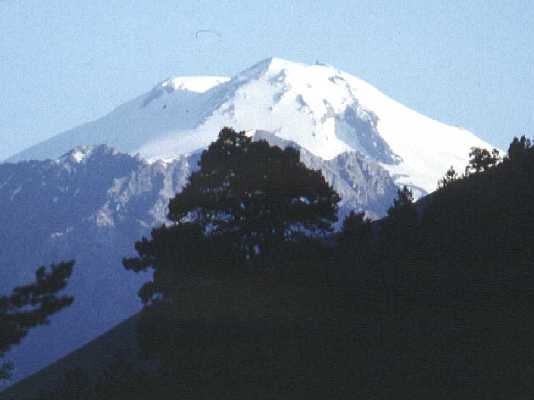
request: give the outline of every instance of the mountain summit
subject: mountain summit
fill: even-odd
[[[102,118],[65,132],[12,157],[9,161],[38,160],[33,162],[0,163],[0,202],[5,210],[0,216],[0,237],[12,245],[0,249],[0,257],[6,267],[0,271],[0,292],[7,293],[32,277],[36,266],[64,259],[76,259],[77,263],[68,291],[76,299],[74,305],[53,320],[51,325],[39,328],[7,356],[17,364],[15,379],[20,379],[93,339],[140,309],[136,294],[140,285],[139,277],[128,274],[119,263],[122,258],[131,254],[135,242],[166,221],[169,199],[182,189],[188,177],[196,168],[202,150],[215,140],[221,128],[227,126],[246,131],[256,140],[266,140],[274,145],[299,148],[304,165],[321,172],[340,196],[340,223],[350,211],[364,212],[373,220],[384,216],[393,202],[399,185],[409,185],[417,196],[432,191],[450,164],[461,170],[466,165],[470,146],[489,147],[485,143],[467,131],[436,122],[404,107],[361,80],[327,65],[306,65],[271,57],[232,77],[178,77],[162,81],[146,93],[121,106]]]
[[[418,193],[434,191],[438,180],[450,165],[461,171],[467,163],[470,147],[492,147],[467,130],[446,125],[424,116],[394,101],[369,84],[332,66],[320,64],[310,65],[292,62],[278,58],[268,58],[239,73],[232,78],[216,77],[179,77],[163,81],[147,93],[118,107],[106,116],[62,133],[15,155],[9,161],[50,158],[55,159],[76,146],[106,144],[124,152],[140,155],[149,160],[171,160],[203,148],[213,141],[223,126],[230,126],[238,130],[267,131],[282,139],[295,143],[312,154],[324,160],[331,160],[347,152],[357,151],[386,169],[398,185],[408,185]]]

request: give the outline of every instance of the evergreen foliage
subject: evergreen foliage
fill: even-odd
[[[213,164],[212,176],[207,169],[195,179],[229,183],[211,186],[203,206],[193,206],[203,190],[191,189],[174,199],[173,225],[154,230],[151,237],[135,244],[141,257],[124,261],[131,270],[154,268],[155,277],[143,296],[147,303],[139,330],[141,348],[161,362],[162,369],[153,375],[146,374],[132,390],[132,380],[124,383],[129,399],[156,396],[163,398],[280,398],[335,399],[358,398],[391,399],[399,396],[420,399],[529,398],[534,392],[533,314],[534,308],[534,149],[529,140],[515,138],[502,162],[498,153],[473,149],[467,175],[460,177],[450,168],[436,192],[415,203],[409,188],[402,188],[384,220],[371,222],[361,213],[352,213],[344,220],[341,231],[323,238],[286,235],[271,244],[278,257],[269,259],[282,271],[295,269],[315,279],[286,280],[283,275],[266,274],[267,268],[257,268],[245,278],[241,275],[205,286],[179,287],[195,271],[218,271],[216,257],[237,268],[264,265],[251,262],[259,255],[252,249],[259,243],[269,243],[268,234],[249,235],[250,229],[239,222],[241,210],[230,187],[232,174],[222,173],[226,168]],[[224,160],[225,146],[239,153],[231,143],[218,143],[217,159]],[[154,302],[158,295],[173,302]],[[227,237],[232,237],[238,244],[228,246]],[[235,143],[247,143],[239,135]]]
[[[199,170],[192,174],[182,192],[178,193],[169,203],[169,218],[173,224],[153,230],[150,240],[144,239],[135,244],[139,257],[124,260],[124,267],[137,271],[154,268],[154,280],[143,287],[140,294],[145,303],[159,296],[167,299],[186,274],[201,274],[209,272],[227,274],[233,270],[270,269],[277,267],[280,249],[309,237],[319,236],[332,231],[332,225],[337,219],[337,205],[339,197],[319,171],[309,170],[299,159],[299,152],[292,148],[281,149],[264,141],[255,142],[244,134],[225,127],[215,142],[203,153],[199,162]]]
[[[74,262],[70,261],[52,265],[48,270],[43,266],[37,269],[35,282],[15,288],[11,294],[0,296],[0,358],[4,357],[7,352],[24,338],[33,327],[49,323],[49,317],[73,303],[72,296],[61,296],[57,293],[64,289],[71,274]],[[0,380],[9,378],[9,371],[13,366],[9,363],[5,363],[0,368]]]
[[[444,176],[438,182],[438,189],[440,189],[444,188],[453,183],[459,179],[459,177],[453,166],[451,166],[446,172]]]
[[[395,224],[406,225],[412,223],[415,216],[415,211],[413,195],[412,191],[406,186],[402,187],[404,188],[398,190],[396,199],[394,199],[393,205],[388,209],[386,221],[389,223]]]
[[[376,223],[374,246],[364,242],[365,248],[378,249],[368,262],[367,270],[378,270],[377,274],[390,276],[393,270],[401,272],[394,279],[393,285],[398,292],[403,285],[404,295],[425,292],[430,293],[438,287],[440,291],[456,292],[460,290],[473,295],[475,291],[471,286],[476,283],[477,290],[498,285],[511,284],[523,287],[534,275],[532,265],[534,261],[531,243],[534,238],[534,190],[531,183],[534,179],[534,152],[529,140],[514,138],[507,157],[501,162],[497,151],[473,149],[470,154],[469,174],[462,178],[458,178],[453,168],[449,169],[442,181],[439,190],[415,205],[407,188],[400,191],[386,218]],[[341,255],[340,263],[349,269],[355,264]],[[346,242],[348,234],[343,232],[340,237]],[[405,287],[407,281],[413,282]]]
[[[337,204],[340,198],[327,183],[319,171],[309,170],[299,159],[299,152],[291,147],[284,149],[270,145],[264,140],[254,142],[242,132],[236,132],[229,128],[224,128],[215,142],[203,153],[199,164],[200,169],[193,173],[184,189],[171,200],[169,206],[169,218],[178,224],[187,221],[199,223],[208,235],[230,235],[234,237],[238,251],[247,259],[253,258],[259,253],[265,253],[284,240],[291,240],[303,232],[320,233],[331,231],[331,226],[337,219]]]
[[[521,136],[521,138],[514,137],[514,138],[509,147],[508,152],[508,158],[514,162],[520,162],[524,160],[528,155],[532,148],[532,141],[524,136]]]
[[[380,233],[382,238],[383,251],[385,256],[392,254],[396,258],[398,252],[403,252],[407,250],[407,245],[413,238],[417,223],[417,212],[413,197],[412,191],[405,186],[398,190],[398,195],[393,204],[388,210],[387,217],[382,221]],[[390,260],[396,264],[397,260]]]
[[[498,164],[501,159],[498,149],[494,149],[490,152],[489,150],[475,147],[474,146],[469,154],[469,163],[465,170],[465,175],[469,175],[471,173],[477,173],[486,171]]]
[[[348,216],[344,219],[341,232],[342,232],[342,238],[345,240],[352,240],[358,242],[369,236],[371,232],[371,220],[367,218],[363,212],[357,212],[351,211]]]

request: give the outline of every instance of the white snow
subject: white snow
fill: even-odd
[[[172,88],[173,91],[187,91],[199,93],[203,93],[215,86],[216,86],[229,80],[230,79],[226,77],[216,76],[187,76],[185,77],[177,77],[169,79],[163,82],[161,86],[165,88]]]
[[[90,157],[94,149],[94,147],[90,145],[82,145],[78,145],[55,161],[59,163],[63,163],[68,160],[70,163],[79,164],[81,163],[89,157]]]
[[[122,151],[140,155],[149,160],[169,160],[205,147],[214,140],[222,127],[229,126],[239,130],[261,130],[271,132],[280,138],[292,141],[324,159],[331,159],[344,152],[355,150],[365,151],[356,132],[360,127],[352,125],[345,118],[347,109],[357,117],[366,134],[375,145],[376,138],[382,138],[401,161],[397,164],[382,161],[382,165],[393,175],[400,186],[404,184],[429,192],[435,189],[438,180],[452,164],[460,172],[467,163],[469,149],[474,146],[492,147],[468,131],[432,120],[394,101],[364,81],[328,65],[306,65],[271,57],[229,79],[222,77],[180,77],[164,81],[145,94],[121,106],[102,118],[58,135],[13,157],[9,160],[56,158],[79,144],[107,144]]]
[[[85,152],[80,149],[78,149],[71,154],[72,159],[76,161],[78,163],[82,162],[90,153],[91,152]]]

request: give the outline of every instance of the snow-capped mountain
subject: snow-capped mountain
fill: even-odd
[[[418,193],[430,192],[435,189],[438,180],[452,164],[459,171],[465,167],[470,147],[492,147],[464,129],[448,126],[419,114],[394,101],[364,81],[328,65],[307,65],[270,57],[229,79],[221,77],[185,77],[170,79],[159,84],[149,92],[121,106],[102,118],[65,132],[13,156],[9,161],[56,158],[76,146],[84,144],[106,144],[124,152],[140,155],[148,160],[171,159],[197,151],[213,141],[223,126],[230,126],[239,130],[259,130],[271,132],[278,137],[293,142],[323,160],[331,160],[344,153],[356,150],[380,164],[391,174],[398,185],[408,184]]]
[[[74,305],[53,318],[52,324],[31,332],[27,339],[8,356],[17,366],[16,378],[21,378],[66,354],[136,312],[140,307],[135,294],[144,278],[123,270],[120,259],[133,254],[133,243],[166,220],[168,200],[183,187],[189,174],[197,167],[199,152],[213,141],[224,126],[247,131],[255,140],[263,139],[280,146],[295,146],[300,150],[302,161],[309,167],[320,170],[341,196],[341,215],[354,208],[376,218],[384,215],[396,194],[397,185],[408,184],[419,194],[434,190],[437,181],[451,164],[462,171],[471,146],[491,147],[470,132],[436,122],[402,106],[361,80],[327,65],[305,65],[274,58],[261,62],[231,78],[217,77],[180,77],[163,81],[147,93],[121,106],[102,118],[65,132],[14,156],[0,167],[0,238],[10,246],[0,247],[0,294],[31,280],[37,266],[73,257],[77,261],[69,289],[76,299]]]

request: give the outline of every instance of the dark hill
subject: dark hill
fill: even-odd
[[[98,377],[106,365],[113,365],[118,357],[127,362],[136,363],[141,361],[136,355],[138,354],[137,327],[139,314],[128,319],[94,340],[38,372],[19,382],[0,393],[0,399],[10,400],[39,399],[52,399],[51,394],[67,384],[72,384],[72,380],[80,377],[88,378],[88,382],[94,382],[94,377]]]
[[[534,152],[528,145],[511,153],[503,162],[449,183],[417,205],[406,199],[395,203],[385,219],[371,227],[362,219],[357,219],[322,251],[312,248],[317,242],[310,241],[306,252],[287,254],[289,260],[299,259],[297,271],[285,273],[292,264],[281,256],[278,270],[271,273],[257,272],[221,279],[196,282],[180,291],[175,306],[150,307],[140,318],[140,348],[160,363],[161,367],[140,373],[130,366],[126,375],[117,367],[106,368],[104,358],[95,365],[110,372],[102,384],[55,387],[48,398],[143,399],[230,399],[243,398],[266,399],[385,399],[398,398],[425,399],[528,399],[534,395],[534,255],[532,245],[534,237]],[[20,391],[29,384],[38,386],[38,379],[16,386]],[[117,346],[121,339],[112,339]]]

